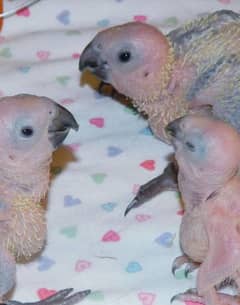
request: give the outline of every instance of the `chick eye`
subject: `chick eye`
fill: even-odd
[[[193,152],[195,151],[195,145],[194,145],[190,142],[187,141],[185,144],[188,149],[189,150]]]
[[[131,57],[131,55],[130,51],[123,51],[119,53],[118,57],[121,62],[125,63],[130,61]]]
[[[32,136],[34,132],[33,128],[29,126],[26,126],[21,129],[21,135],[26,138],[27,138]]]

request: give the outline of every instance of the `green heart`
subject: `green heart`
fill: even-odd
[[[181,270],[177,270],[175,273],[175,278],[179,280],[184,279],[186,279],[185,274],[185,270],[183,269],[179,269]],[[187,279],[191,279],[192,277],[192,275],[190,274],[188,274]]]
[[[68,30],[70,31],[66,31],[65,34],[68,35],[79,35],[82,33],[78,30]]]
[[[10,48],[4,48],[0,50],[0,56],[7,58],[11,58],[12,56]]]
[[[88,298],[93,301],[103,301],[104,299],[104,294],[100,291],[93,291],[93,292],[89,294],[87,298]]]
[[[60,233],[64,235],[69,238],[74,238],[76,236],[77,232],[77,227],[75,226],[68,226],[70,227],[65,227],[60,230]]]
[[[179,22],[177,18],[177,17],[172,16],[174,17],[170,17],[164,20],[164,26],[172,27],[176,27],[177,26]]]
[[[63,86],[67,85],[70,79],[70,77],[68,76],[60,76],[56,78],[56,81],[61,85],[65,85]]]
[[[107,176],[105,173],[97,173],[95,174],[94,174],[91,176],[94,182],[98,184],[104,183],[103,182]]]

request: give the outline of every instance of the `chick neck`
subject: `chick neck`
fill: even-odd
[[[188,110],[188,106],[184,99],[179,92],[170,92],[169,85],[172,79],[173,74],[177,64],[175,58],[174,50],[170,41],[168,40],[169,44],[169,48],[166,61],[164,65],[159,69],[157,71],[151,78],[151,82],[147,83],[138,90],[138,95],[133,98],[133,104],[138,110],[140,112],[147,115],[150,125],[156,137],[160,138],[163,142],[169,143],[168,135],[167,137],[164,129],[167,124],[177,118],[182,116],[186,114]]]
[[[175,60],[175,56],[173,46],[172,48],[171,43],[168,39],[168,53],[166,54],[166,58],[163,63],[162,58],[159,58],[159,65],[156,61],[155,69],[157,67],[156,71],[145,75],[146,81],[141,81],[142,86],[137,86],[135,96],[133,96],[133,104],[139,111],[143,112],[148,113],[148,109],[151,105],[159,100],[163,96],[167,93],[167,88],[174,68]]]
[[[48,189],[50,177],[49,167],[50,168],[51,157],[43,160],[35,160],[35,162],[30,164],[26,160],[26,164],[15,162],[8,164],[0,164],[0,195],[2,200],[7,201],[13,201],[17,198],[25,198],[30,199],[34,202],[39,202],[45,195]]]

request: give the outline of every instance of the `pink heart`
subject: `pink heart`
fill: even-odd
[[[204,304],[196,302],[188,301],[186,301],[185,304],[188,305],[204,305]]]
[[[75,267],[75,271],[78,272],[82,272],[91,267],[91,262],[83,260],[78,260],[76,263]]]
[[[103,238],[102,236],[102,241],[105,242],[118,242],[120,239],[120,235],[116,232],[112,230],[111,230],[104,234]]]
[[[46,288],[39,288],[37,292],[38,296],[40,299],[41,300],[45,299],[55,294],[57,292],[54,290],[50,290]]]
[[[151,171],[155,170],[155,161],[153,160],[147,160],[143,161],[141,164],[140,162],[140,166],[147,170]]]
[[[73,59],[79,59],[80,57],[80,53],[73,53],[72,56]]]
[[[143,305],[150,305],[154,304],[154,303],[156,296],[156,295],[152,293],[148,293],[140,292],[142,293],[138,293],[138,297],[140,301],[141,301]]]
[[[143,15],[136,15],[133,17],[134,21],[141,22],[146,22],[147,20],[147,16]]]
[[[133,194],[137,194],[138,190],[139,190],[140,186],[139,184],[134,184],[133,187],[132,192]]]
[[[152,218],[151,215],[141,214],[137,214],[139,215],[135,215],[137,216],[135,217],[138,222],[144,222]]]
[[[182,216],[184,215],[184,210],[179,210],[178,212],[177,210],[177,215]]]
[[[80,147],[80,143],[71,143],[73,144],[69,144],[68,146],[72,152],[76,152],[79,148]]]
[[[6,39],[4,36],[0,36],[0,43],[4,43]]]
[[[225,4],[230,4],[231,2],[231,0],[218,0],[220,3]]]
[[[104,118],[100,117],[95,117],[97,118],[92,118],[89,120],[90,124],[95,126],[99,128],[103,128],[104,126]]]
[[[30,12],[29,8],[24,8],[19,10],[15,13],[19,16],[28,17],[30,16]]]
[[[50,54],[50,52],[48,51],[41,50],[36,53],[37,57],[41,60],[47,60],[49,58]]]
[[[60,102],[61,104],[66,105],[74,103],[74,100],[70,98],[64,98],[66,99],[62,99]]]

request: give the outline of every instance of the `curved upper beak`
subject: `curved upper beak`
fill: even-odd
[[[64,140],[67,136],[70,130],[70,129],[74,129],[76,131],[78,130],[79,126],[74,117],[67,109],[56,103],[55,106],[55,114],[51,123],[48,129],[49,136],[49,140],[50,140],[54,148],[57,148]]]
[[[95,46],[94,40],[93,42],[89,43],[83,51],[80,57],[79,66],[79,70],[82,71],[86,69],[90,70],[90,71],[100,79],[104,81],[107,81],[108,77],[108,65],[107,61],[103,60],[102,57],[101,50]]]
[[[175,140],[173,139],[178,139],[181,135],[181,127],[180,125],[183,118],[183,117],[179,118],[178,118],[168,124],[165,128],[166,133],[169,135],[171,141]]]

